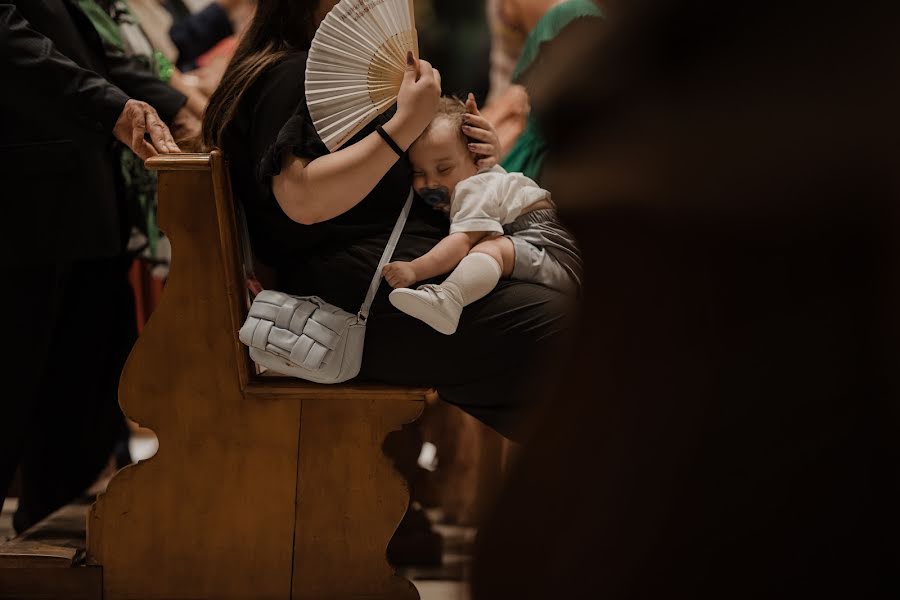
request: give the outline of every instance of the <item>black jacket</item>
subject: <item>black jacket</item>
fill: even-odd
[[[112,128],[129,97],[148,102],[169,122],[187,98],[159,80],[139,62],[104,46],[88,18],[69,0],[0,0],[0,119],[0,219],[7,227],[0,239],[0,250],[8,264],[35,264],[110,256],[120,251],[123,244],[116,187],[116,166]]]

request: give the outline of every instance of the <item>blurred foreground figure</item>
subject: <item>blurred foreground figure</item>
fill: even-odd
[[[578,358],[570,367],[481,535],[473,579],[474,599],[551,598],[653,599],[900,598],[900,392],[900,171],[897,132],[900,4],[886,1],[839,5],[794,0],[768,5],[666,0],[632,0],[608,3],[609,30],[579,61],[560,66],[553,112],[545,123],[551,147],[546,183],[584,248],[586,286]]]

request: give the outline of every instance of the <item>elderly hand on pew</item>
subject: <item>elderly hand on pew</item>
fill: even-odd
[[[151,105],[131,98],[126,103],[113,129],[113,136],[133,150],[141,159],[145,160],[160,153],[176,153],[180,151],[167,127]],[[149,136],[150,142],[145,138],[145,134]]]

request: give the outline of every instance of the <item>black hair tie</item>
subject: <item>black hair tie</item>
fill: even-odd
[[[397,157],[403,158],[405,153],[403,151],[383,128],[380,124],[376,129],[378,133],[392,150],[399,156]]]

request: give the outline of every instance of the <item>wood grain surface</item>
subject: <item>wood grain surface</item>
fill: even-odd
[[[207,155],[175,155],[154,157],[146,164],[159,171],[159,221],[172,243],[173,259],[169,279],[159,304],[131,354],[120,380],[120,402],[126,415],[157,433],[160,451],[150,459],[120,471],[91,510],[88,526],[88,558],[103,567],[105,600],[158,599],[418,598],[410,583],[395,576],[385,561],[385,548],[406,508],[409,491],[380,451],[385,434],[418,416],[426,390],[363,384],[330,387],[258,375],[236,335],[248,309],[236,225],[226,166],[218,152]]]

